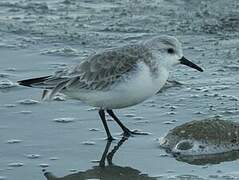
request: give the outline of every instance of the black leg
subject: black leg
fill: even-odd
[[[117,117],[112,110],[107,110],[107,112],[117,123],[121,128],[123,131],[125,136],[130,136],[131,135],[131,131],[125,126],[124,126],[123,122],[122,124],[121,122]]]
[[[100,109],[102,110],[99,110],[99,114],[104,126],[105,130],[106,131],[108,140],[111,141],[113,140],[113,137],[112,137],[110,132],[106,121],[105,114],[104,110]]]
[[[127,136],[136,135],[149,135],[149,133],[145,132],[141,132],[137,130],[132,131],[127,128],[117,117],[112,110],[106,110],[109,115],[114,119],[121,128],[123,131],[124,132],[124,136],[129,137]]]

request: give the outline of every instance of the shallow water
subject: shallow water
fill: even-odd
[[[177,36],[183,44],[185,56],[204,68],[206,72],[200,73],[183,66],[176,66],[170,78],[183,84],[168,88],[140,105],[116,111],[118,115],[128,127],[153,133],[151,135],[133,137],[126,141],[115,154],[113,161],[119,167],[129,167],[153,178],[164,179],[217,179],[239,178],[238,169],[238,160],[211,165],[192,165],[176,160],[168,155],[159,147],[157,139],[167,133],[169,129],[194,119],[200,119],[215,115],[219,115],[238,122],[239,112],[238,82],[239,58],[239,38],[238,34],[239,16],[239,6],[237,0],[212,0],[197,1],[189,0],[153,0],[147,1],[139,0],[114,2],[110,0],[91,1],[69,0],[36,1],[26,0],[1,0],[0,5],[0,97],[0,179],[46,179],[42,173],[43,168],[59,177],[80,171],[86,172],[98,164],[94,161],[100,159],[106,145],[105,133],[96,111],[83,103],[70,100],[66,101],[61,97],[50,103],[40,101],[42,90],[21,87],[17,86],[16,81],[26,78],[47,75],[60,68],[77,63],[89,54],[107,47],[113,47],[161,33]],[[113,121],[108,122],[115,137],[120,138],[120,131]],[[111,144],[116,145],[117,141]]]

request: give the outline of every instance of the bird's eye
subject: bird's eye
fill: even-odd
[[[175,52],[173,48],[168,48],[167,51],[169,54],[173,54]]]

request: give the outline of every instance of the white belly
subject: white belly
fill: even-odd
[[[147,99],[156,93],[165,83],[168,77],[168,71],[162,71],[157,79],[151,77],[151,74],[148,67],[143,63],[139,65],[139,71],[133,75],[126,81],[124,81],[108,91],[94,91],[82,92],[78,91],[66,93],[73,98],[82,100],[88,104],[95,107],[99,107],[105,109],[117,109],[135,105]]]

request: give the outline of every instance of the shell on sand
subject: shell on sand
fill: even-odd
[[[160,146],[175,155],[189,156],[202,155],[214,154],[228,152],[236,150],[239,150],[239,123],[234,122],[227,120],[223,120],[216,116],[211,118],[200,120],[196,120],[180,125],[169,131],[167,135],[161,139]]]

